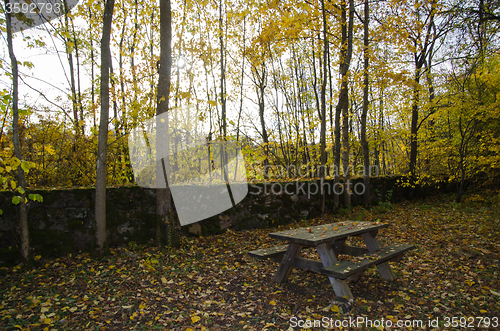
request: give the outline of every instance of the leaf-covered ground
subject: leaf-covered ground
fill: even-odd
[[[155,248],[131,246],[112,250],[112,255],[98,261],[82,254],[55,259],[40,259],[38,268],[26,271],[19,267],[0,269],[0,328],[8,330],[244,330],[287,330],[296,325],[307,326],[308,320],[322,325],[309,328],[317,330],[337,325],[360,317],[374,323],[391,320],[394,330],[413,329],[395,326],[398,319],[408,324],[421,319],[427,329],[467,329],[460,322],[466,322],[470,329],[476,329],[481,316],[494,330],[495,318],[500,318],[500,220],[500,195],[491,193],[480,196],[471,196],[463,204],[456,204],[448,197],[398,204],[392,210],[388,204],[368,211],[358,208],[325,218],[302,222],[279,228],[238,232],[230,231],[218,236],[185,239],[180,250],[163,252]],[[278,264],[268,261],[252,260],[247,251],[279,244],[266,236],[270,231],[347,220],[379,220],[392,226],[379,232],[378,238],[382,245],[400,242],[415,244],[418,248],[406,254],[401,263],[391,263],[398,279],[392,283],[381,279],[376,268],[369,268],[357,283],[350,283],[355,300],[350,303],[332,302],[335,296],[326,276],[295,269],[286,284],[278,285],[271,282]],[[413,330],[423,329],[414,324]],[[353,328],[344,324],[344,330]],[[437,319],[437,324],[427,325]]]

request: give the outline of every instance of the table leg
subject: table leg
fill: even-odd
[[[331,246],[331,247],[333,250],[335,255],[337,256],[339,255],[341,250],[345,243],[346,239],[340,239],[342,240],[335,241]]]
[[[327,244],[324,243],[316,246],[316,248],[324,267],[328,267],[337,262],[338,262],[337,258],[334,253],[332,248],[329,248]],[[345,296],[349,299],[353,298],[352,292],[351,292],[346,280],[342,280],[332,277],[328,277],[332,286],[336,296],[341,297]]]
[[[373,233],[369,232],[371,233],[364,233],[362,236],[367,248],[369,252],[373,252],[379,250],[381,247],[376,238],[375,237],[376,233],[377,232]],[[378,265],[377,264],[377,268],[382,278],[386,280],[392,281],[396,279],[396,278],[388,262],[385,262]]]
[[[302,245],[297,244],[293,243],[290,243],[285,254],[284,255],[277,272],[274,278],[274,282],[281,283],[285,282],[288,278],[292,270],[293,266],[293,262],[295,258],[300,252]]]

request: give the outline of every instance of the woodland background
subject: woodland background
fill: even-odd
[[[34,29],[40,34],[9,31],[8,14],[1,19],[4,51],[0,61],[4,87],[1,93],[0,179],[4,189],[16,192],[12,202],[21,206],[29,199],[41,201],[43,196],[28,193],[35,188],[98,186],[98,143],[106,145],[107,165],[103,173],[104,185],[134,185],[127,142],[128,132],[156,114],[166,95],[168,110],[177,110],[177,114],[206,135],[207,141],[238,141],[242,146],[250,179],[265,180],[278,179],[277,166],[309,169],[303,177],[329,177],[336,181],[349,181],[350,176],[361,175],[368,184],[371,175],[409,175],[401,185],[422,185],[444,180],[456,184],[456,200],[460,201],[468,182],[476,181],[485,186],[498,185],[500,138],[500,55],[499,50],[500,2],[495,0],[457,1],[453,0],[369,1],[207,1],[144,1],[86,1],[58,19]],[[37,86],[27,83],[33,64],[15,59],[13,44],[57,54],[65,73],[66,84],[51,87],[39,76]],[[352,169],[379,169],[378,173],[365,171],[345,171],[348,166]],[[165,64],[168,85],[160,83]],[[339,196],[335,196],[331,210],[339,209]],[[162,18],[171,25],[161,32]],[[322,165],[342,170],[324,172]],[[345,206],[351,205],[347,193],[342,199]],[[168,5],[170,17],[161,8]],[[160,93],[157,88],[171,87]],[[184,143],[174,138],[174,145]],[[369,205],[369,191],[364,204]]]
[[[312,321],[324,317],[340,320],[361,317],[371,320],[438,320],[440,329],[497,328],[500,309],[498,279],[499,244],[500,54],[499,50],[500,0],[392,0],[216,1],[82,0],[74,10],[45,25],[12,34],[9,13],[0,14],[3,50],[0,54],[0,187],[0,209],[6,210],[2,223],[14,205],[18,218],[15,231],[24,263],[0,268],[0,327],[11,330],[66,329],[107,330],[291,330],[291,317]],[[134,185],[127,138],[134,128],[167,111],[176,114],[179,125],[171,141],[173,150],[187,145],[186,130],[201,133],[207,143],[235,141],[241,144],[249,179],[264,182],[304,180],[341,182],[362,181],[366,187],[400,178],[395,194],[401,191],[422,192],[422,186],[454,187],[454,196],[444,194],[392,205],[389,190],[376,207],[370,206],[370,191],[364,192],[364,207],[351,207],[351,196],[320,197],[318,217],[299,221],[277,225],[271,212],[279,209],[265,196],[256,204],[262,214],[270,209],[267,229],[225,232],[214,236],[174,238],[178,231],[168,189],[157,189],[145,205],[152,211],[157,244],[181,247],[165,250],[131,241],[125,246],[107,248],[106,227],[122,217],[112,205],[106,210],[106,186],[121,186],[107,192],[142,190]],[[248,251],[277,244],[267,233],[346,220],[375,220],[391,225],[379,235],[382,244],[411,243],[417,247],[393,268],[398,279],[388,284],[372,268],[352,288],[356,300],[346,303],[335,301],[324,276],[296,270],[285,285],[271,283],[277,265],[249,258]],[[77,219],[95,213],[85,219],[101,256],[77,251],[54,259],[39,252],[31,257],[29,210],[59,208],[64,199],[51,199],[64,191],[46,193],[49,189],[84,187],[87,193],[94,188],[95,208],[70,209]],[[57,60],[42,66],[63,68],[62,84],[48,83],[50,77],[36,76],[32,61],[17,61],[26,50],[54,54]],[[290,196],[282,210],[300,206],[302,197]],[[301,169],[300,175],[280,175],[279,167]],[[67,221],[78,227],[85,226],[69,216]],[[452,316],[458,317],[455,325],[446,322]],[[37,238],[47,244],[55,237]],[[123,197],[119,200],[126,208],[129,202]],[[92,200],[74,196],[81,203]],[[36,231],[30,233],[35,247]]]

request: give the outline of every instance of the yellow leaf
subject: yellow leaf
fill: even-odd
[[[337,312],[338,313],[340,311],[337,305],[333,305],[331,308],[332,313],[333,312]]]
[[[270,301],[269,304],[273,306],[277,305],[275,304],[277,303],[273,300],[274,301]]]
[[[194,324],[200,321],[201,318],[200,317],[195,315],[196,316],[192,316],[191,319],[192,323]]]
[[[484,314],[488,312],[487,311],[482,309],[480,309],[480,313]]]
[[[145,307],[144,303],[142,303],[139,305],[139,309],[144,309],[146,306]]]
[[[41,313],[44,313],[49,311],[49,309],[45,307],[42,307],[41,309]]]
[[[165,284],[167,283],[167,279],[165,277],[161,277],[161,281],[164,285]]]

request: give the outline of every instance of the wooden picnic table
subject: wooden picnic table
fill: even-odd
[[[281,263],[274,277],[275,282],[282,283],[287,280],[293,268],[299,268],[323,274],[328,276],[336,296],[354,298],[346,280],[358,280],[366,268],[376,265],[382,278],[391,281],[396,279],[388,262],[400,260],[405,252],[416,247],[408,244],[395,244],[382,248],[376,238],[379,229],[386,228],[389,224],[373,222],[359,222],[348,221],[270,233],[269,237],[288,242],[288,244],[276,247],[261,249],[249,252],[251,256],[261,259],[267,258]],[[303,247],[315,247],[321,261],[301,257],[300,252]],[[362,237],[366,247],[355,247],[346,245],[344,241],[353,236]],[[354,259],[343,261],[338,260],[338,254],[354,255]]]

